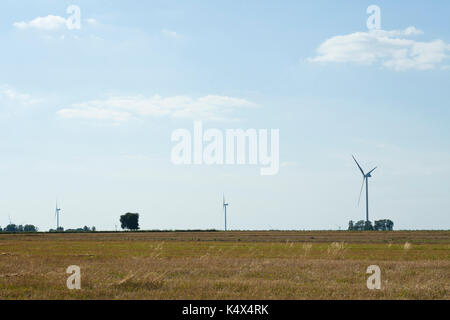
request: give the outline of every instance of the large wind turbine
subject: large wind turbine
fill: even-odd
[[[60,230],[59,229],[59,215],[61,210],[62,209],[58,208],[57,199],[56,202],[55,216],[57,220],[57,226],[56,231]]]
[[[227,209],[228,203],[225,202],[225,198],[223,194],[223,202],[224,216],[225,222],[224,226],[224,230],[227,231]]]
[[[361,188],[359,197],[358,204],[359,205],[363,188],[364,186],[364,182],[366,185],[366,221],[369,221],[369,209],[368,202],[369,204],[368,197],[368,178],[371,177],[372,177],[371,174],[377,167],[374,168],[366,174],[364,171],[357,161],[354,156],[352,156],[357,165],[363,176],[363,180]]]

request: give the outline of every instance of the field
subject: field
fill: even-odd
[[[229,232],[163,232],[56,234],[0,234],[0,299],[446,299],[450,299],[450,231],[423,231],[365,232],[327,231],[233,231]],[[81,269],[81,290],[69,290],[66,286],[66,268],[70,265],[78,265]],[[366,285],[367,277],[366,270],[369,265],[378,265],[381,269],[381,290],[369,290]]]

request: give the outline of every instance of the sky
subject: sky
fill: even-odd
[[[450,27],[450,3],[442,1],[262,1],[49,1],[4,1],[0,5],[0,224],[34,224],[44,231],[55,227],[55,200],[61,208],[61,224],[65,229],[93,225],[99,230],[112,230],[120,226],[119,215],[128,212],[139,212],[141,229],[223,229],[222,196],[227,198],[228,229],[346,229],[349,221],[365,219],[365,198],[357,205],[363,176],[352,159],[353,154],[366,171],[378,166],[369,182],[370,220],[392,219],[395,229],[450,229]],[[171,138],[174,131],[181,128],[193,132],[194,121],[201,121],[204,129],[216,129],[224,133],[229,129],[279,130],[279,171],[272,175],[260,175],[260,164],[175,165],[170,156],[176,143]],[[367,10],[370,5],[378,6],[380,19],[373,20]]]

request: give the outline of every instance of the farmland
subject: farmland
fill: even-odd
[[[0,234],[0,299],[450,299],[450,231],[347,232],[343,231],[232,231],[228,232],[148,232]],[[81,270],[81,290],[69,290],[66,286],[66,267],[77,264]],[[366,285],[367,277],[366,270],[369,265],[378,265],[381,270],[381,290],[369,290]]]

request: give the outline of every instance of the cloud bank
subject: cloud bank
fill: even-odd
[[[150,97],[139,96],[113,97],[101,100],[92,100],[85,102],[74,104],[67,108],[61,109],[56,113],[63,118],[78,118],[85,119],[106,120],[118,123],[125,122],[133,118],[146,117],[159,117],[186,118],[204,120],[214,120],[218,121],[233,120],[232,113],[239,108],[252,108],[257,106],[255,103],[239,98],[225,96],[211,95],[195,98],[184,96],[162,97],[158,95]]]
[[[14,88],[8,85],[4,84],[0,86],[0,104],[3,106],[15,105],[16,106],[29,106],[40,102],[40,100],[32,97],[28,94],[22,93],[18,91]]]
[[[13,26],[21,30],[26,29],[35,29],[49,31],[58,30],[66,27],[66,19],[60,16],[50,15],[44,17],[38,17],[28,22],[22,21],[13,23]]]
[[[307,60],[310,62],[317,63],[353,63],[363,65],[369,65],[380,64],[385,67],[396,71],[419,70],[430,70],[438,67],[450,57],[450,45],[439,39],[427,42],[413,40],[410,38],[424,33],[412,26],[402,30],[394,30],[390,31],[380,30],[371,30],[367,32],[358,32],[346,35],[341,35],[335,36],[326,40],[318,47],[316,56]]]

